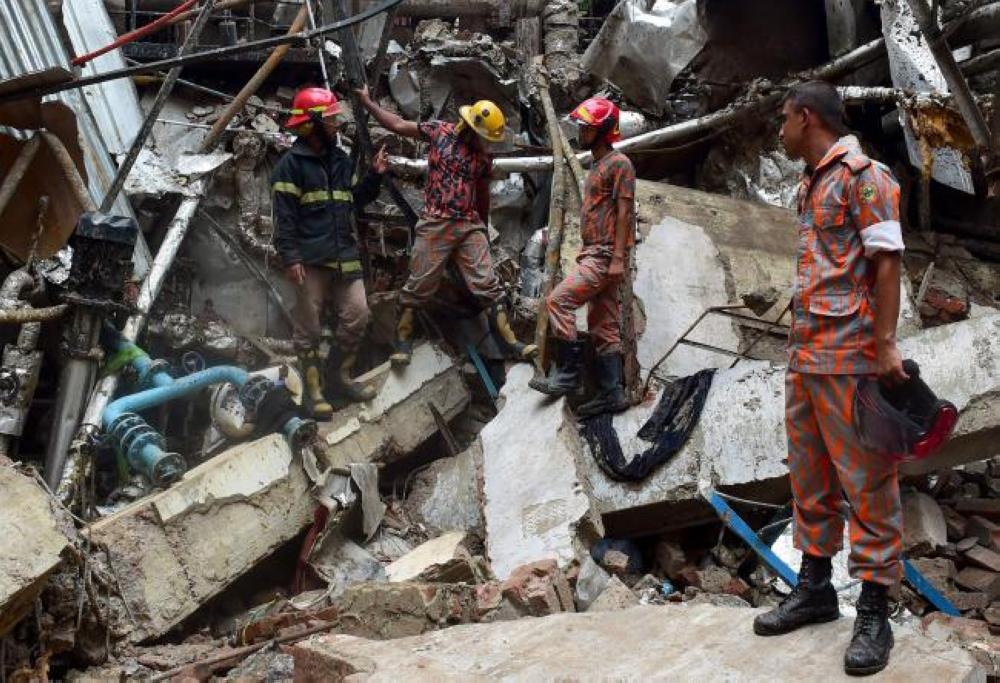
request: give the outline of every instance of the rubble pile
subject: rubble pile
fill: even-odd
[[[893,595],[896,644],[889,673],[897,678],[1000,679],[1000,3],[985,0],[744,0],[364,0],[342,0],[0,2],[0,492],[0,680],[343,680],[350,676],[465,678],[830,678],[850,629],[846,618],[791,639],[753,639],[752,620],[787,597],[802,555],[794,546],[785,408],[787,349],[803,228],[796,216],[805,164],[784,153],[777,115],[788,86],[816,78],[834,84],[846,105],[846,124],[863,149],[898,178],[903,241],[899,350],[958,415],[953,435],[931,457],[900,466],[906,579]],[[587,375],[580,390],[552,400],[530,386],[554,355],[544,295],[575,263],[583,245],[584,182],[594,161],[567,115],[595,95],[620,106],[619,143],[637,171],[633,254],[621,277],[623,381],[629,409],[582,420],[580,409],[600,379]],[[493,145],[484,243],[514,336],[538,344],[540,357],[516,363],[493,310],[454,262],[442,267],[441,285],[411,319],[406,362],[400,362],[401,294],[413,264],[431,156],[442,154],[426,131],[405,137],[394,122],[462,121],[464,107],[483,100],[503,114],[506,135]],[[281,194],[296,197],[306,218],[341,216],[357,253],[309,266],[330,271],[329,287],[302,280],[281,249]],[[680,407],[685,437],[638,479],[620,473],[654,449],[647,432],[684,381],[705,378],[697,409]],[[275,175],[288,157],[319,158],[306,140],[320,128],[349,178],[324,160],[322,185],[305,188],[305,175]],[[854,616],[862,587],[849,575],[845,549],[831,570],[843,616]],[[360,344],[344,343],[344,312],[361,299]],[[307,87],[335,93],[337,109],[295,104]],[[381,166],[376,200],[360,201],[368,173]],[[301,319],[316,297],[323,289],[315,333]],[[576,322],[581,340],[592,339],[584,312]]]

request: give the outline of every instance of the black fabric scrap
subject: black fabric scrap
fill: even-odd
[[[581,433],[588,443],[597,463],[608,476],[618,481],[639,481],[673,457],[684,445],[697,424],[715,373],[715,369],[705,369],[693,375],[677,379],[665,386],[658,404],[649,419],[638,432],[639,438],[654,445],[628,460],[624,456],[618,436],[613,427],[613,414],[598,415],[581,421]]]

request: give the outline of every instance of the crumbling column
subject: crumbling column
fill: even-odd
[[[544,49],[544,64],[550,75],[551,84],[562,94],[570,94],[581,77],[579,46],[579,11],[576,0],[548,0],[542,10],[542,21]]]

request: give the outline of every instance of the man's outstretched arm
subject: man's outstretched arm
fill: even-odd
[[[419,127],[417,123],[406,119],[392,112],[385,110],[371,98],[367,86],[354,90],[361,103],[378,123],[389,131],[402,136],[417,139],[421,138]]]

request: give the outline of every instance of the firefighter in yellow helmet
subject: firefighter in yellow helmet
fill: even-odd
[[[428,175],[425,187],[425,202],[410,260],[410,275],[401,292],[395,351],[391,358],[394,365],[403,366],[409,363],[412,345],[414,309],[427,304],[438,289],[449,260],[454,262],[472,294],[487,313],[491,332],[510,358],[529,361],[537,352],[536,346],[518,342],[509,324],[507,296],[493,268],[487,233],[489,213],[489,179],[493,163],[487,145],[503,141],[505,133],[505,117],[496,103],[486,100],[460,107],[459,122],[430,121],[418,124],[383,109],[370,98],[366,87],[357,91],[360,100],[379,124],[395,134],[429,142]]]

